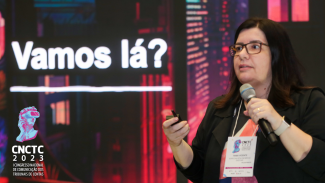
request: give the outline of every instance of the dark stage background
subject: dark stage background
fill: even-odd
[[[281,23],[287,30],[297,54],[306,69],[305,80],[307,85],[315,85],[325,89],[324,77],[325,2],[317,0],[185,0],[181,1],[163,0],[152,1],[146,0],[119,0],[115,1],[99,0],[0,0],[0,182],[35,182],[39,181],[76,182],[150,183],[155,182],[184,183],[188,181],[176,170],[171,151],[160,125],[173,108],[190,123],[191,129],[187,139],[190,144],[202,119],[209,101],[226,92],[229,83],[228,78],[232,62],[227,47],[232,44],[235,31],[239,24],[249,17],[258,16],[272,19]],[[15,145],[44,145],[44,162],[36,155],[35,161],[43,163],[45,176],[23,177],[13,176],[13,156],[11,148]],[[40,113],[40,117],[36,121],[34,128],[39,131],[35,139],[21,143],[15,140],[20,132],[18,125],[18,114],[24,107],[35,106]],[[26,162],[32,162],[28,155]]]

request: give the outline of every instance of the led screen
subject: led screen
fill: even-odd
[[[172,1],[144,1],[124,0],[120,1],[90,0],[53,1],[49,0],[17,0],[9,2],[10,10],[7,37],[7,58],[8,89],[10,92],[9,119],[12,124],[12,137],[10,141],[10,152],[7,161],[8,172],[16,181],[50,180],[78,182],[137,182],[141,183],[156,182],[176,182],[176,170],[173,160],[171,150],[162,131],[161,124],[174,106],[173,75],[173,49],[171,18]],[[33,170],[28,168],[38,168]]]

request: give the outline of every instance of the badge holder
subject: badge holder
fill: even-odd
[[[256,147],[257,137],[253,136],[258,128],[258,125],[252,135],[247,137],[234,136],[234,133],[237,125],[238,119],[240,113],[242,102],[241,103],[238,112],[238,113],[234,129],[232,135],[232,137],[228,137],[226,157],[223,176],[226,177],[252,177],[253,175],[254,164],[255,158]]]

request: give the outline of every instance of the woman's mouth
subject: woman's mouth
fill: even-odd
[[[239,70],[242,71],[248,70],[252,68],[253,67],[246,65],[242,64],[239,66]]]

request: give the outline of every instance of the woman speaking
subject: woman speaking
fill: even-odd
[[[236,32],[234,45],[230,46],[230,53],[233,58],[233,65],[230,77],[231,83],[227,94],[219,97],[211,101],[190,147],[183,139],[190,130],[186,120],[172,126],[179,119],[173,118],[164,122],[162,126],[173,153],[177,168],[189,179],[194,182],[246,183],[271,183],[288,182],[293,183],[306,182],[310,183],[317,182],[325,182],[325,99],[324,92],[316,87],[307,87],[303,85],[301,74],[301,66],[295,54],[288,36],[280,24],[267,19],[257,18],[250,18],[241,24]],[[273,145],[266,139],[260,125],[261,120],[267,121],[271,131],[276,135],[277,144]],[[240,87],[244,84],[251,84],[248,88],[254,92],[255,96],[247,102],[241,98]]]

